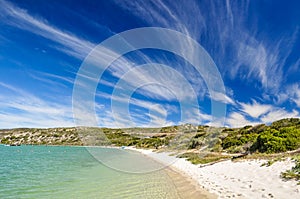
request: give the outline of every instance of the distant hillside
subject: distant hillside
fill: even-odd
[[[0,136],[1,142],[2,144],[17,145],[23,144],[34,145],[82,145],[82,143],[78,135],[77,129],[75,128],[52,128],[46,129],[24,128],[18,128],[16,129],[4,130],[0,130]]]
[[[17,145],[21,144],[46,145],[96,145],[133,146],[145,148],[161,148],[175,150],[203,150],[204,148],[208,151],[213,152],[242,153],[251,153],[255,152],[266,153],[276,153],[294,150],[300,147],[300,118],[284,119],[274,122],[269,126],[262,124],[254,126],[247,126],[240,128],[235,128],[200,126],[194,126],[189,124],[177,126],[158,128],[136,128],[120,129],[98,128],[85,127],[37,129],[31,128],[22,128],[6,130],[0,130],[0,138],[2,144]]]

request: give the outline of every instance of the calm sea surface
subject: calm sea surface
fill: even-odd
[[[149,171],[154,168],[158,168],[157,163],[147,158],[140,154],[125,153],[118,149],[96,148],[89,148],[89,152],[85,147],[45,146],[19,146],[13,147],[0,145],[0,198],[106,198],[179,198],[174,185],[165,171],[163,170],[145,173],[143,171]],[[97,156],[104,160],[105,165],[96,160]],[[135,174],[131,173],[135,171],[141,171]],[[113,169],[108,167],[112,165]],[[117,171],[118,169],[123,171]],[[124,171],[130,171],[129,173]]]

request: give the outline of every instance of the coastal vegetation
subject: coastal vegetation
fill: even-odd
[[[296,118],[290,118],[277,121],[273,123],[269,126],[263,124],[252,127],[253,126],[246,126],[242,128],[233,129],[229,128],[224,129],[220,135],[220,137],[222,140],[222,147],[225,151],[234,153],[239,152],[244,152],[253,153],[257,152],[264,153],[269,153],[269,154],[289,151],[297,149],[300,147],[300,119]]]
[[[2,144],[37,144],[60,145],[93,145],[134,146],[140,148],[180,150],[187,150],[211,152],[218,153],[239,154],[255,154],[259,153],[268,154],[280,153],[295,150],[300,148],[300,119],[296,118],[290,118],[277,121],[268,126],[264,124],[253,126],[247,126],[240,128],[212,127],[206,126],[196,126],[188,124],[184,125],[159,128],[136,128],[118,129],[90,127],[54,128],[44,129],[24,128],[4,130],[0,130],[0,139]]]
[[[0,133],[1,144],[14,145],[28,144],[29,145],[82,145],[82,141],[80,139],[76,130],[76,128],[57,128],[45,129],[25,128],[17,128],[19,129],[1,130]]]
[[[290,170],[284,171],[286,172],[281,173],[281,177],[288,180],[290,179],[294,179],[299,181],[298,183],[300,186],[300,155],[298,154],[293,157],[293,159],[295,162],[295,166],[293,166]]]
[[[189,152],[178,155],[177,157],[181,158],[185,158],[189,161],[194,164],[207,164],[213,162],[217,162],[226,159],[230,158],[232,156],[227,155],[223,155],[211,153],[198,153]]]

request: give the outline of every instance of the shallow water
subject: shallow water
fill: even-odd
[[[83,147],[53,146],[20,146],[12,147],[0,145],[0,198],[179,198],[176,187],[167,173],[163,170],[152,171],[159,167],[156,162],[139,154],[125,153],[119,149],[97,148],[87,149]],[[101,157],[103,164],[94,158]]]

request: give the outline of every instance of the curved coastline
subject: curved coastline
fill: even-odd
[[[125,147],[125,151],[126,150],[136,151],[157,162],[162,165],[161,169],[165,171],[170,178],[175,187],[176,187],[178,195],[182,198],[197,199],[199,198],[204,199],[214,199],[218,198],[217,194],[210,192],[189,175],[176,167],[172,164],[175,162],[180,159],[168,155],[170,154],[165,152],[161,153],[156,153],[151,150],[145,149],[139,149],[132,147]],[[160,154],[163,156],[159,157],[159,155]]]

